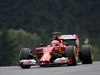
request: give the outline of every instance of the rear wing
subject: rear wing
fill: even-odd
[[[76,34],[72,35],[63,35],[59,36],[59,39],[64,41],[71,40],[76,40],[76,45],[79,50],[79,36]]]
[[[78,35],[62,35],[58,37],[60,38],[58,39],[65,40],[76,40],[77,36]]]

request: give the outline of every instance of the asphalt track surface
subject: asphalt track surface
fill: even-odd
[[[12,66],[0,67],[0,75],[100,75],[100,62],[95,62],[92,64],[84,64],[84,65],[80,63],[76,66],[70,66],[64,65],[56,67],[47,67],[33,66],[29,69],[23,69],[17,66]]]

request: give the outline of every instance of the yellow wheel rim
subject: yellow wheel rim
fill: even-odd
[[[76,57],[77,59],[76,52],[76,48],[74,46],[74,52],[75,62],[77,65],[77,60]]]

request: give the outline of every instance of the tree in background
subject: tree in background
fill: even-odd
[[[32,49],[34,47],[38,46],[40,41],[41,40],[39,36],[35,33],[34,34],[28,33],[21,29],[20,30],[16,30],[10,29],[12,30],[6,30],[8,29],[4,28],[0,31],[0,66],[17,65],[18,63],[19,55],[19,51],[20,53],[21,48],[31,48]]]
[[[8,30],[5,28],[4,27],[1,31],[0,40],[0,66],[3,65],[4,66],[11,65],[13,60],[14,60],[15,56],[14,55],[14,50],[17,46],[17,42],[16,44],[14,37],[13,39],[11,35],[10,37]]]

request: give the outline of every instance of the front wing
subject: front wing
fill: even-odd
[[[54,63],[45,63],[45,61],[44,61],[40,64],[41,63],[36,63],[38,62],[34,59],[29,59],[27,60],[28,59],[22,60],[21,59],[19,63],[25,65],[40,65],[53,64],[69,64],[73,63],[72,58],[68,57],[70,58],[61,57],[63,58],[58,58],[54,60]]]

